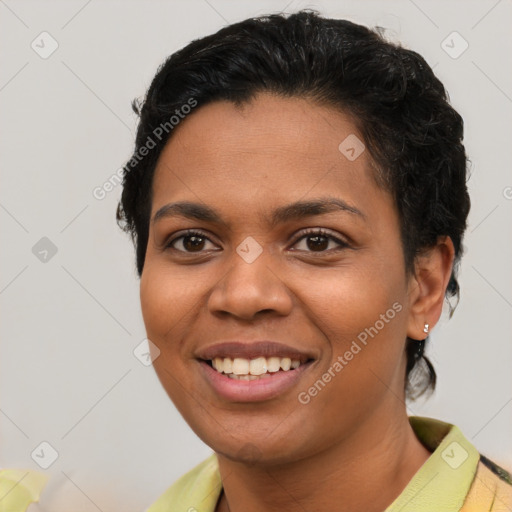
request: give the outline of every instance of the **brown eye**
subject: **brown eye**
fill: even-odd
[[[308,252],[325,252],[328,250],[340,250],[349,247],[348,243],[321,229],[316,229],[305,233],[303,236],[298,239],[295,245],[302,243],[302,247],[298,249]]]
[[[209,242],[214,248],[214,244],[201,232],[190,231],[182,235],[174,238],[166,244],[166,249],[168,248],[187,253],[202,253],[206,246]]]
[[[184,237],[183,238],[183,246],[187,251],[191,251],[193,252],[197,250],[201,250],[204,247],[205,243],[204,238],[193,235],[188,235]]]
[[[310,250],[317,251],[322,251],[326,250],[329,244],[329,238],[325,236],[321,235],[320,236],[316,235],[309,235],[305,238],[308,240],[307,245]]]

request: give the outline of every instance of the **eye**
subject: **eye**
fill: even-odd
[[[331,250],[330,244],[334,243],[338,248],[334,247],[335,250],[341,250],[349,247],[349,244],[345,241],[333,235],[329,232],[320,228],[313,228],[303,232],[303,235],[296,241],[294,245],[300,244],[298,242],[303,242],[303,248],[299,248],[299,250],[305,250],[308,252],[327,252],[327,250]]]
[[[295,242],[294,247],[301,243],[304,245],[298,249],[308,252],[315,252],[319,253],[333,250],[341,250],[350,246],[347,242],[335,236],[328,231],[321,228],[312,228],[304,231],[301,237]],[[165,244],[165,249],[172,249],[186,254],[201,253],[211,249],[215,250],[215,245],[203,232],[196,230],[188,230],[183,234],[173,238]],[[208,250],[207,243],[212,246]]]
[[[214,247],[216,247],[202,231],[188,230],[185,233],[168,241],[165,245],[165,249],[172,249],[186,253],[202,253],[206,246],[209,242]]]

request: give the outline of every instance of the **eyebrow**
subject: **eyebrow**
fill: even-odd
[[[332,197],[327,197],[304,201],[300,201],[276,208],[270,216],[269,224],[272,228],[277,224],[312,216],[336,212],[346,212],[366,220],[366,216],[358,209],[350,205],[341,199]],[[214,223],[227,227],[227,223],[216,210],[203,204],[186,201],[180,201],[182,202],[170,203],[160,208],[153,216],[152,224],[162,219],[177,216]]]

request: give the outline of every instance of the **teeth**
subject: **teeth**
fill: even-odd
[[[264,378],[270,378],[270,374],[266,373],[259,376],[251,375],[237,375],[230,373],[232,374],[227,374],[228,377],[235,380],[256,380]]]
[[[250,363],[249,360],[240,358],[235,358],[233,361],[232,369],[232,373],[233,373],[237,375],[244,375],[249,374],[249,367]]]
[[[291,359],[289,358],[282,358],[280,364],[282,370],[286,371],[290,370],[291,366]]]
[[[258,357],[260,358],[250,360],[249,369],[249,373],[254,376],[257,376],[267,372],[267,363],[266,358],[262,357]]]
[[[233,373],[233,360],[230,358],[225,358],[223,361],[223,366],[221,370],[222,371],[227,374],[229,373]]]
[[[280,367],[280,363],[281,359],[278,357],[270,357],[267,361],[267,371],[273,373],[279,371]]]
[[[299,360],[292,360],[291,358],[269,357],[271,358],[260,357],[250,360],[243,358],[222,358],[218,357],[212,360],[212,366],[220,373],[226,374],[232,378],[237,378],[241,380],[252,380],[263,377],[270,377],[270,373],[274,373],[280,370],[287,371],[298,368],[301,364]]]

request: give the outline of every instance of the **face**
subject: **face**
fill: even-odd
[[[404,346],[410,320],[410,282],[405,272],[398,217],[391,196],[374,182],[368,152],[356,144],[362,137],[347,115],[302,98],[282,98],[262,93],[242,107],[221,101],[199,108],[179,125],[162,153],[155,172],[149,238],[140,291],[143,316],[149,339],[161,350],[153,365],[169,396],[196,434],[219,454],[240,461],[254,457],[272,464],[300,459],[354,436],[361,425],[394,414],[404,414],[403,395],[405,364]]]

